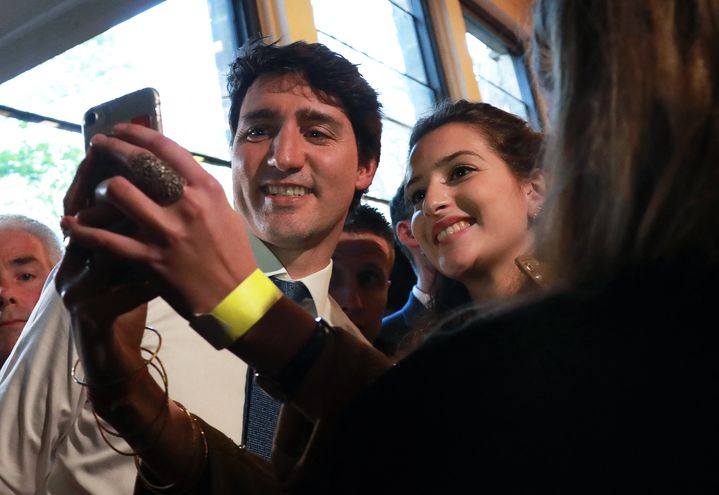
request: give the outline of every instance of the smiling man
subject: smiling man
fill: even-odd
[[[236,209],[243,215],[250,230],[267,245],[284,267],[278,273],[268,273],[288,296],[286,282],[300,283],[307,292],[303,303],[311,313],[339,326],[353,326],[340,307],[328,294],[332,272],[332,255],[339,240],[348,211],[358,205],[361,195],[371,184],[379,161],[381,128],[380,107],[377,95],[352,64],[320,44],[294,43],[287,46],[250,42],[234,63],[229,85],[231,97],[230,122],[234,136],[232,166]],[[279,404],[255,384],[254,372],[250,370],[247,377],[243,438],[248,450],[270,457]]]
[[[53,232],[46,226],[30,218],[20,215],[0,215],[0,368],[3,365],[18,339],[39,297],[46,279],[51,269],[60,259],[62,252],[61,244]]]
[[[352,63],[322,45],[302,42],[284,46],[256,41],[247,44],[236,59],[229,80],[234,204],[252,233],[263,242],[262,254],[269,248],[279,263],[271,259],[265,272],[279,286],[300,281],[309,294],[300,301],[311,313],[361,338],[361,334],[328,293],[332,268],[331,257],[340,236],[345,217],[371,183],[380,155],[381,114],[377,95]],[[117,455],[102,438],[84,388],[73,382],[69,371],[78,359],[70,317],[54,287],[49,281],[38,302],[37,318],[29,323],[0,379],[0,494],[130,494],[137,471],[131,457]],[[269,457],[276,414],[263,416],[258,428],[257,397],[265,393],[254,383],[254,373],[249,373],[249,387],[245,389],[247,366],[226,350],[219,353],[159,298],[149,303],[147,323],[163,334],[162,357],[171,380],[173,396],[236,442],[242,441],[253,451]],[[194,235],[185,239],[211,244],[181,272],[206,269],[204,257],[211,258],[210,251],[229,242],[231,222],[223,223],[216,235]],[[217,182],[212,197],[218,200],[206,213],[216,219],[231,210]],[[125,132],[149,132],[163,143],[165,138],[139,126]],[[100,135],[93,144],[101,147],[103,142],[116,141]],[[227,250],[236,258],[240,248],[232,243]],[[147,346],[157,345],[149,331]],[[198,165],[188,154],[191,168]],[[124,136],[122,128],[114,136]]]

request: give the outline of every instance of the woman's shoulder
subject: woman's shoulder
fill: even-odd
[[[582,339],[596,339],[605,340],[616,337],[623,331],[651,339],[651,333],[640,333],[641,329],[664,330],[668,332],[686,325],[699,329],[701,318],[711,317],[713,305],[719,298],[719,286],[715,282],[719,276],[719,270],[712,266],[683,263],[664,264],[648,263],[624,271],[612,279],[593,283],[581,288],[566,289],[555,284],[542,290],[527,291],[509,300],[488,306],[473,306],[454,318],[463,320],[461,324],[438,328],[425,343],[426,347],[489,345],[490,341],[505,342],[518,339],[524,343],[535,342],[542,347],[557,346],[563,341]],[[539,263],[533,266],[533,273],[540,272]]]

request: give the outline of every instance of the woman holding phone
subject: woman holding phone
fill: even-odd
[[[394,366],[367,348],[338,334],[329,336],[289,401],[322,426],[285,484],[286,491],[298,493],[456,493],[486,489],[517,493],[546,492],[717,492],[719,392],[717,388],[719,336],[712,325],[719,270],[719,177],[716,164],[719,159],[719,63],[719,5],[714,1],[539,0],[535,8],[534,58],[550,104],[551,131],[545,157],[552,181],[543,215],[547,227],[537,241],[561,279],[553,294],[519,307],[479,313],[459,328],[433,335],[414,353]],[[289,320],[296,333],[314,326],[283,299],[232,349],[255,365],[292,361],[276,344]],[[235,479],[247,463],[207,426],[208,450],[197,493],[209,493],[214,482]],[[187,460],[187,452],[159,442],[142,458],[166,484],[179,474],[167,464]],[[73,240],[94,247],[105,238],[101,232],[66,221]],[[139,393],[128,404],[139,411],[144,403]],[[121,244],[104,244],[119,255],[128,254]],[[186,425],[184,446],[190,449],[192,428]],[[104,327],[98,335],[117,335]]]

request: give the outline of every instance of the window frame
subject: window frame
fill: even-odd
[[[473,3],[462,1],[462,8],[466,31],[481,40],[477,33],[494,38],[493,41],[500,43],[505,47],[512,60],[520,91],[521,99],[526,105],[528,112],[528,121],[536,130],[541,130],[545,126],[539,110],[539,102],[538,95],[529,65],[528,52],[524,42],[508,27],[490,14]]]

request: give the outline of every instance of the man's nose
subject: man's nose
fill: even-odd
[[[267,161],[268,165],[274,167],[283,172],[301,169],[305,163],[305,156],[302,136],[298,133],[296,129],[288,129],[284,128],[274,137],[272,145],[271,154]]]
[[[17,303],[16,299],[10,288],[3,284],[0,288],[0,310],[8,305]]]
[[[344,311],[356,310],[361,308],[362,306],[361,298],[359,297],[357,287],[353,284],[344,284],[340,287],[336,287],[333,292],[333,296]]]

